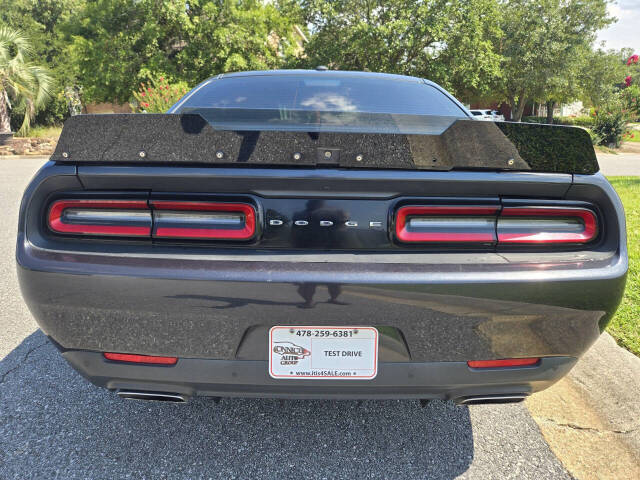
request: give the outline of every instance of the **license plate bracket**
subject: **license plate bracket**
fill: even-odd
[[[269,332],[269,375],[273,378],[280,379],[371,380],[377,375],[378,361],[378,330],[373,327],[351,326],[273,326]]]

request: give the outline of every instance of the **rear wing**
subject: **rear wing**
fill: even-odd
[[[221,125],[213,125],[199,114],[117,114],[113,115],[79,115],[66,120],[56,149],[50,160],[55,162],[81,164],[184,164],[245,167],[250,166],[323,167],[426,170],[497,170],[579,174],[592,174],[600,170],[588,132],[580,128],[535,124],[479,121],[447,117],[431,117],[428,133],[410,133],[421,129],[404,128],[408,119],[387,115],[384,134],[378,131],[361,131],[345,131],[345,123],[331,132],[331,125],[318,129],[304,126],[293,129],[267,125],[267,129],[244,123]],[[391,121],[399,133],[387,128]]]

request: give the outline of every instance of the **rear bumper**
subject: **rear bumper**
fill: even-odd
[[[62,354],[72,366],[96,385],[114,390],[157,392],[169,392],[186,396],[215,396],[272,397],[309,399],[318,398],[349,399],[388,399],[407,398],[457,400],[473,396],[527,395],[548,387],[568,372],[576,362],[576,358],[564,357],[554,357],[544,358],[537,367],[493,369],[478,371],[468,368],[465,362],[414,362],[380,363],[377,378],[368,381],[328,380],[274,380],[267,374],[268,361],[234,361],[195,359],[181,359],[172,367],[120,364],[107,361],[97,352],[69,351]]]
[[[166,259],[131,259],[119,266],[126,275],[114,275],[114,263],[82,265],[79,257],[60,258],[60,266],[94,272],[86,275],[57,271],[37,271],[23,265],[36,260],[31,255],[45,255],[51,270],[59,253],[28,250],[19,250],[19,277],[24,297],[43,330],[59,345],[70,364],[93,383],[114,390],[180,393],[185,396],[263,396],[305,398],[419,398],[460,399],[473,396],[526,395],[550,386],[570,370],[579,356],[596,340],[618,303],[624,287],[624,270],[612,277],[615,264],[599,270],[601,277],[563,270],[559,276],[565,280],[539,280],[541,272],[530,271],[531,278],[523,280],[524,273],[496,275],[495,264],[485,279],[482,272],[425,272],[401,272],[396,264],[352,264],[284,263],[226,262],[215,267],[201,260],[198,269],[186,273]],[[372,381],[276,380],[268,376],[267,333],[271,325],[371,325],[400,333],[394,339],[381,334],[378,375]],[[180,357],[173,368],[107,362],[100,352],[109,351]],[[539,366],[480,371],[467,368],[467,360],[542,356]],[[157,275],[140,276],[141,261],[157,262]],[[337,290],[339,303],[327,302]],[[312,290],[312,304],[304,301]],[[543,274],[553,277],[553,269]]]
[[[18,248],[18,274],[24,298],[42,329],[64,349],[107,351],[221,360],[267,360],[267,329],[275,325],[368,325],[399,330],[407,352],[381,352],[380,361],[455,362],[504,358],[558,356],[579,357],[597,338],[618,305],[624,289],[626,271],[617,255],[604,260],[602,268],[543,269],[532,263],[527,270],[508,263],[476,266],[426,264],[285,262],[154,257],[119,257],[46,251],[26,243]]]

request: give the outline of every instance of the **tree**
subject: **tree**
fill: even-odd
[[[207,78],[220,73],[237,71],[273,69],[283,67],[298,55],[298,48],[294,36],[294,26],[297,22],[297,7],[293,5],[281,6],[276,2],[266,2],[258,0],[234,0],[202,1],[190,2],[189,17],[193,26],[185,38],[185,47],[176,55],[176,59],[181,78],[191,84],[196,84]]]
[[[25,108],[24,120],[18,133],[24,134],[29,130],[31,120],[35,113],[36,108],[40,107],[48,100],[52,79],[44,68],[29,61],[33,49],[27,38],[21,32],[5,27],[0,27],[0,132],[6,133],[11,131],[10,126],[9,108],[13,105]]]
[[[82,11],[86,0],[0,0],[0,24],[20,31],[28,38],[32,48],[32,57],[37,58],[39,63],[47,66],[48,73],[53,79],[51,87],[52,99],[36,113],[36,120],[45,122],[48,124],[61,122],[67,115],[67,104],[64,94],[65,89],[78,88],[74,74],[73,60],[69,54],[69,46],[71,42],[71,38],[67,33],[68,26],[73,24],[76,12]],[[11,113],[13,125],[22,124],[24,116],[22,108],[14,108]]]
[[[512,110],[512,120],[520,121],[526,104],[537,98],[553,101],[554,97],[566,95],[567,90],[563,90],[563,77],[569,74],[576,60],[575,56],[592,44],[596,32],[613,21],[606,11],[609,0],[501,0],[502,18],[500,25],[504,35],[496,48],[502,56],[502,76],[496,87],[496,91],[507,100]],[[574,87],[567,84],[568,89]]]
[[[323,65],[342,70],[366,70],[426,77],[441,84],[465,100],[489,94],[492,82],[498,76],[499,58],[493,45],[500,43],[497,0],[426,0],[418,2],[411,0],[339,0],[328,2],[321,0],[303,0],[299,2],[305,20],[313,34],[305,49],[306,56],[297,62],[301,66],[313,67]]]
[[[83,94],[87,101],[125,103],[142,80],[146,80],[144,72],[157,72],[175,74],[171,59],[176,53],[174,48],[182,42],[184,32],[190,28],[190,20],[186,12],[185,2],[178,0],[97,0],[87,3],[77,14],[75,21],[67,26],[67,33],[72,40],[69,54],[73,61],[74,73],[83,87]]]
[[[578,99],[582,94],[581,75],[585,70],[586,57],[592,49],[586,47],[576,50],[576,52],[567,59],[564,70],[553,75],[546,79],[545,84],[539,95],[535,100],[546,104],[546,123],[553,124],[553,116],[556,105],[570,103]]]
[[[619,85],[623,83],[626,74],[625,63],[627,59],[626,51],[605,50],[601,48],[587,50],[584,55],[584,60],[578,76],[578,80],[581,92],[580,96],[584,103],[593,107],[597,107],[609,104],[613,102],[618,93]]]
[[[71,51],[77,75],[84,88],[85,99],[92,101],[127,102],[140,84],[162,75],[172,82],[185,81],[192,85],[219,73],[242,70],[276,68],[285,64],[287,57],[293,50],[293,22],[279,10],[276,4],[254,0],[132,0],[98,0],[87,3],[70,30],[73,40]]]

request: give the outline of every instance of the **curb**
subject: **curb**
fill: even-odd
[[[619,346],[609,334],[604,333],[579,361],[569,375],[547,390],[534,395],[527,400],[526,405],[551,449],[572,475],[579,479],[599,479],[603,478],[630,479],[640,478],[640,359]]]

